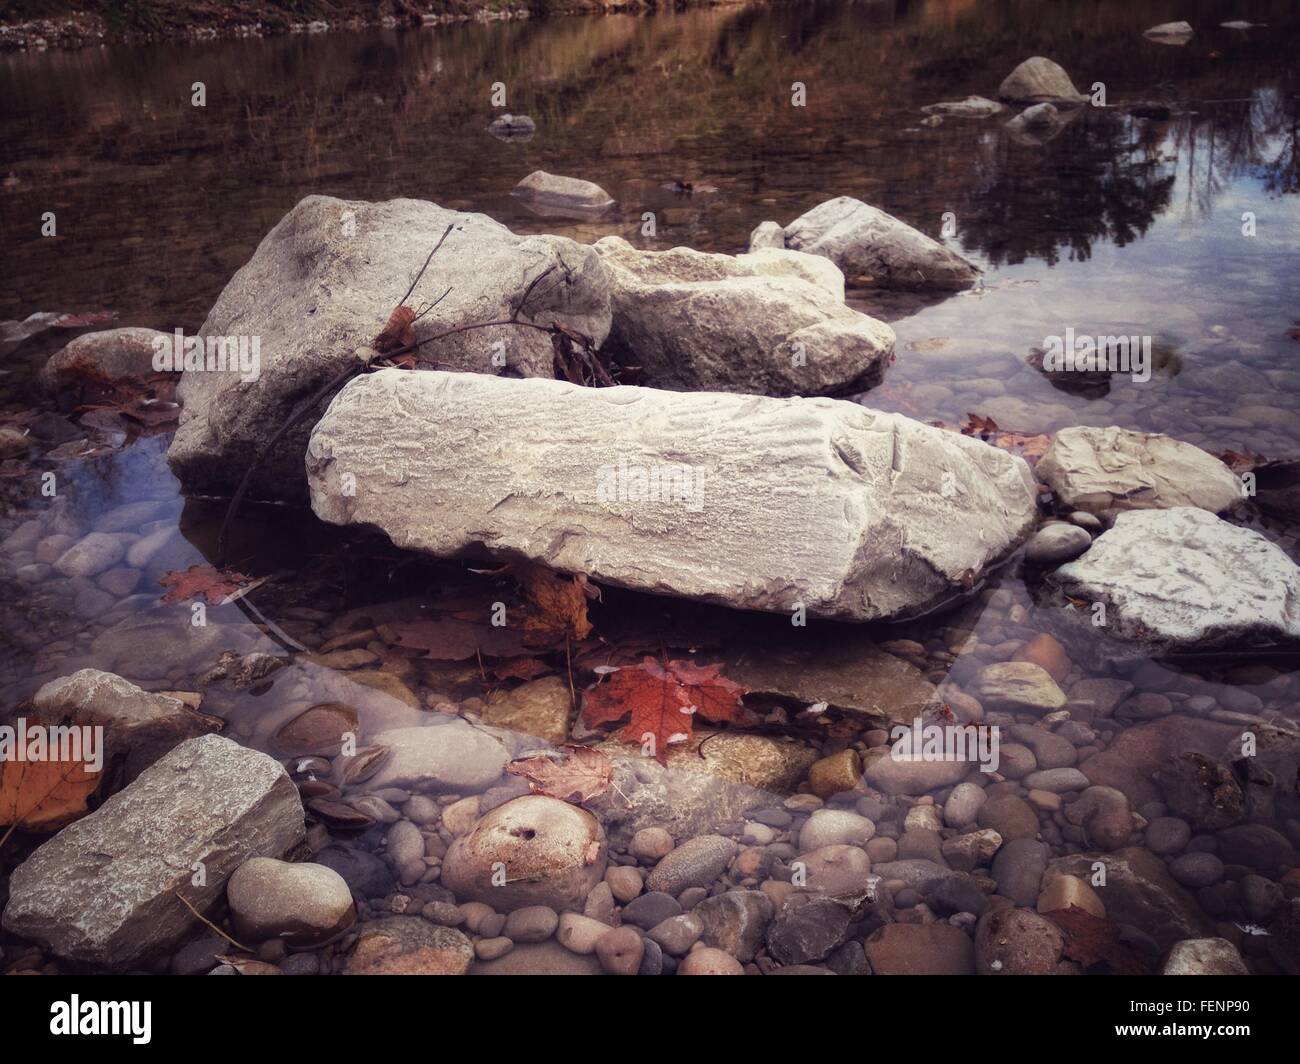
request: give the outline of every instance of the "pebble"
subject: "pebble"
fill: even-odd
[[[494,960],[505,955],[514,948],[514,942],[508,937],[502,935],[497,937],[481,939],[475,943],[475,954],[478,959],[486,961]]]
[[[613,866],[606,870],[605,881],[609,886],[614,898],[621,904],[627,904],[640,895],[643,889],[644,883],[643,876],[639,869],[629,866]]]
[[[577,954],[587,955],[595,952],[597,941],[610,930],[609,925],[580,914],[567,912],[559,916],[556,938],[564,947]]]
[[[551,907],[536,905],[517,909],[506,916],[502,932],[508,938],[515,942],[531,943],[545,941],[554,934],[559,924],[560,917]]]
[[[1063,934],[1052,922],[1035,912],[1021,908],[990,909],[977,923],[974,946],[976,970],[980,975],[1043,975],[1054,974],[1064,946]]]
[[[628,847],[628,852],[637,858],[648,861],[658,861],[671,852],[675,845],[673,838],[665,829],[652,827],[639,830],[633,835]]]
[[[351,891],[342,876],[326,866],[312,863],[292,863],[265,857],[257,857],[244,862],[229,878],[226,894],[237,936],[246,942],[262,942],[273,939],[292,945],[314,945],[325,941],[354,924],[357,915]]]
[[[744,969],[740,961],[719,949],[706,947],[692,952],[678,965],[677,975],[744,975]]]
[[[686,841],[662,858],[647,878],[647,888],[674,895],[691,886],[708,886],[720,877],[737,852],[737,845],[731,840],[719,835],[703,835]]]
[[[984,790],[974,783],[962,782],[953,788],[943,806],[943,819],[947,826],[958,829],[963,829],[975,823],[980,809],[987,799]]]
[[[1151,820],[1145,832],[1145,842],[1148,849],[1158,855],[1170,855],[1183,852],[1191,838],[1191,829],[1187,822],[1179,818],[1162,816]]]
[[[1035,905],[1039,895],[1039,886],[1051,855],[1050,848],[1044,843],[1028,837],[1007,841],[998,852],[992,863],[991,872],[999,894],[1009,899],[1017,906],[1026,907]]]
[[[1092,538],[1087,530],[1076,524],[1055,523],[1045,526],[1035,533],[1026,546],[1025,555],[1027,561],[1041,565],[1051,565],[1070,560],[1082,554],[1091,546]]]
[[[875,834],[875,826],[872,821],[855,813],[837,809],[823,809],[814,812],[802,828],[799,837],[799,848],[806,852],[826,846],[843,844],[862,845]]]
[[[1055,794],[1062,794],[1073,791],[1082,791],[1090,785],[1090,781],[1080,770],[1070,767],[1062,767],[1033,772],[1022,781],[1027,788],[1045,791]]]
[[[672,895],[657,891],[652,891],[635,898],[622,909],[622,920],[648,930],[668,919],[681,914],[683,910],[681,905]]]
[[[603,969],[607,974],[630,976],[639,974],[646,954],[646,941],[634,928],[624,926],[607,931],[597,942],[595,951]]]
[[[665,953],[674,956],[684,956],[703,934],[704,926],[699,917],[692,913],[686,913],[665,920],[649,930],[648,936],[660,946]]]
[[[1178,883],[1191,888],[1210,886],[1222,879],[1225,871],[1223,861],[1213,854],[1205,853],[1188,853],[1170,862],[1169,872]]]
[[[995,831],[1007,842],[1022,838],[1034,838],[1038,834],[1039,826],[1038,818],[1032,807],[1022,799],[1013,795],[999,795],[988,800],[979,811],[977,822],[983,828]]]

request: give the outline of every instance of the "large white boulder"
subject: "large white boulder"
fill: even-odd
[[[550,266],[554,272],[531,293],[525,318],[542,325],[560,324],[601,344],[610,322],[608,275],[593,249],[561,237],[516,235],[487,216],[448,210],[426,201],[399,199],[375,203],[312,195],[299,202],[264,238],[251,259],[226,285],[200,331],[200,336],[258,338],[258,378],[231,371],[186,371],[177,392],[184,409],[167,461],[188,490],[232,491],[257,453],[301,402],[342,371],[376,337],[449,224],[454,226],[406,303],[414,309],[446,296],[413,328],[417,341],[458,326],[509,319],[531,283]],[[552,377],[554,356],[550,338],[536,329],[502,326],[465,331],[424,347],[421,356],[448,368],[509,375]],[[281,498],[303,498],[302,454],[316,414],[304,417],[263,462],[254,483],[255,494]]]
[[[826,395],[876,382],[893,353],[895,335],[887,325],[844,305],[844,276],[831,261],[794,251],[767,249],[737,256],[705,253],[682,247],[662,252],[640,251],[619,237],[605,237],[595,245],[611,275],[612,324],[607,348],[617,357],[644,370],[650,385],[685,390],[726,390],[782,395]]]
[[[340,393],[312,434],[306,461],[313,508],[327,522],[378,526],[399,546],[439,556],[521,556],[610,584],[737,607],[857,620],[891,617],[926,608],[975,586],[989,566],[1007,556],[1032,530],[1036,514],[1034,483],[1024,460],[977,440],[839,400],[770,398],[720,393],[678,393],[631,387],[595,389],[539,380],[513,380],[470,374],[384,370],[354,380]]]
[[[1105,625],[1098,629],[1137,652],[1171,652],[1300,641],[1300,568],[1279,548],[1254,531],[1233,525],[1196,506],[1123,512],[1080,558],[1056,570],[1052,579],[1067,595],[1106,604]]]
[[[851,282],[886,288],[954,290],[971,286],[982,273],[979,268],[910,225],[877,208],[844,195],[825,202],[795,219],[781,231],[784,247],[830,258]],[[764,222],[751,235],[751,251],[775,245],[774,223]]]

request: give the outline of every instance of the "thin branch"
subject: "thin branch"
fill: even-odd
[[[404,296],[398,302],[398,306],[404,305],[418,284],[432,259],[454,228],[455,223],[449,223],[446,229],[427,257],[423,265],[418,272]]]
[[[251,954],[255,952],[237,941],[218,926],[205,917],[183,896],[177,891],[172,892],[191,912],[196,917],[218,935],[239,949]]]

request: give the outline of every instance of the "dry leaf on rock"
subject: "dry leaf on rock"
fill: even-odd
[[[232,596],[236,596],[250,590],[254,584],[252,577],[230,570],[221,570],[209,565],[196,565],[185,570],[168,572],[159,580],[159,584],[168,590],[162,598],[162,602],[178,602],[202,597],[209,605],[220,605],[232,600]]]
[[[514,760],[506,765],[506,772],[527,779],[533,792],[577,804],[590,800],[606,792],[611,784],[612,762],[604,754],[589,747],[566,745],[563,749],[566,756],[562,761],[546,756],[538,756]]]

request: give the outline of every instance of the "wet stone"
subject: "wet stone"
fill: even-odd
[[[733,841],[718,835],[705,835],[688,840],[661,859],[647,879],[648,889],[675,895],[690,886],[708,886],[721,875],[737,852],[737,846]]]

